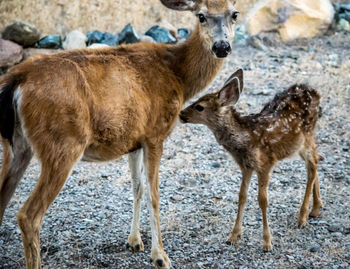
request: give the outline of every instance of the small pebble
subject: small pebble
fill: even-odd
[[[322,247],[320,245],[316,244],[315,244],[310,248],[310,252],[316,252]]]

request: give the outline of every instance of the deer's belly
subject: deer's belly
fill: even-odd
[[[113,160],[117,159],[123,155],[134,151],[141,148],[141,144],[135,142],[129,143],[121,143],[103,144],[95,143],[97,144],[92,144],[85,149],[82,159],[82,161],[95,162],[100,162]]]

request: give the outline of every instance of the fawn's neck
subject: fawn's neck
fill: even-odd
[[[208,125],[209,129],[213,132],[219,144],[223,145],[227,149],[232,153],[238,153],[246,150],[248,144],[250,140],[250,135],[240,123],[238,119],[240,118],[239,113],[235,111],[232,107],[227,107],[222,109],[216,117],[211,120]]]
[[[205,43],[199,32],[199,25],[197,25],[194,31],[186,42],[174,47],[174,52],[177,57],[173,69],[182,79],[184,83],[184,101],[187,101],[200,92],[214,79],[222,66],[224,60],[215,57],[210,48],[205,47]]]

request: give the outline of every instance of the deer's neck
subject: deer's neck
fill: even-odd
[[[198,24],[188,40],[180,45],[174,48],[177,60],[173,66],[174,70],[182,79],[184,83],[184,101],[188,100],[204,89],[215,77],[221,68],[224,61],[223,59],[216,58],[210,50],[210,48],[206,47],[204,41],[200,35],[199,30],[199,26]]]

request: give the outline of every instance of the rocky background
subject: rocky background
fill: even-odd
[[[296,224],[297,213],[302,200],[306,183],[305,164],[297,158],[280,162],[271,174],[269,193],[270,204],[268,212],[274,250],[265,254],[261,247],[262,218],[257,201],[257,177],[252,178],[243,224],[244,232],[238,245],[225,246],[225,240],[232,228],[237,208],[240,179],[239,169],[227,152],[217,144],[212,134],[203,126],[178,124],[165,144],[160,170],[160,209],[164,246],[175,268],[298,268],[303,269],[322,268],[343,269],[350,267],[350,36],[350,2],[338,1],[316,18],[305,8],[296,8],[296,3],[328,2],[323,0],[307,1],[298,0],[280,1],[288,4],[275,11],[267,4],[277,1],[265,0],[250,10],[250,1],[237,1],[247,3],[246,15],[237,26],[233,52],[215,81],[203,94],[217,89],[229,75],[238,68],[244,68],[245,88],[237,107],[243,114],[257,112],[277,93],[294,83],[308,83],[320,92],[323,114],[317,125],[318,151],[323,157],[318,169],[324,206],[319,217],[310,220],[305,228],[299,229]],[[132,216],[132,195],[126,156],[120,160],[101,164],[81,162],[77,164],[63,189],[45,215],[41,232],[41,254],[44,268],[153,268],[149,261],[151,242],[151,235],[146,205],[142,207],[141,235],[145,245],[145,252],[133,253],[125,246]],[[90,5],[65,1],[0,1],[1,16],[0,65],[3,71],[26,58],[39,53],[51,54],[63,49],[109,46],[142,41],[174,43],[183,41],[190,33],[192,24],[184,17],[162,8],[157,1],[147,1],[152,16],[143,19],[137,7],[146,6],[145,1],[136,1],[133,7],[112,17],[110,11],[119,10],[122,1],[89,1]],[[40,172],[40,164],[34,159],[11,200],[0,228],[0,268],[24,268],[25,264],[20,232],[16,220],[16,214],[32,190]],[[305,29],[320,30],[312,37],[284,39],[281,30],[298,29],[293,32],[302,35],[306,32],[300,31],[300,23],[290,24],[299,13],[303,16]],[[270,18],[256,34],[249,25],[249,18]],[[84,16],[90,12],[101,24],[87,18],[84,28],[72,22],[84,21]],[[75,17],[74,12],[80,12],[79,6],[85,7],[83,14]],[[113,19],[131,18],[122,23]],[[103,25],[103,15],[110,22]],[[274,19],[273,30],[268,29]],[[95,9],[90,3],[98,3]],[[62,17],[67,19],[57,24]]]
[[[170,11],[161,4],[159,0],[90,0],[92,1],[46,0],[2,0],[0,4],[0,30],[15,20],[23,20],[36,26],[45,35],[56,33],[64,35],[75,29],[79,30],[85,33],[93,29],[97,29],[114,33],[118,33],[126,24],[131,23],[137,29],[141,31],[145,31],[156,23],[166,21],[177,27],[189,27],[193,22],[193,17],[186,12],[182,12]],[[257,0],[237,0],[237,8],[242,14],[246,14]]]

